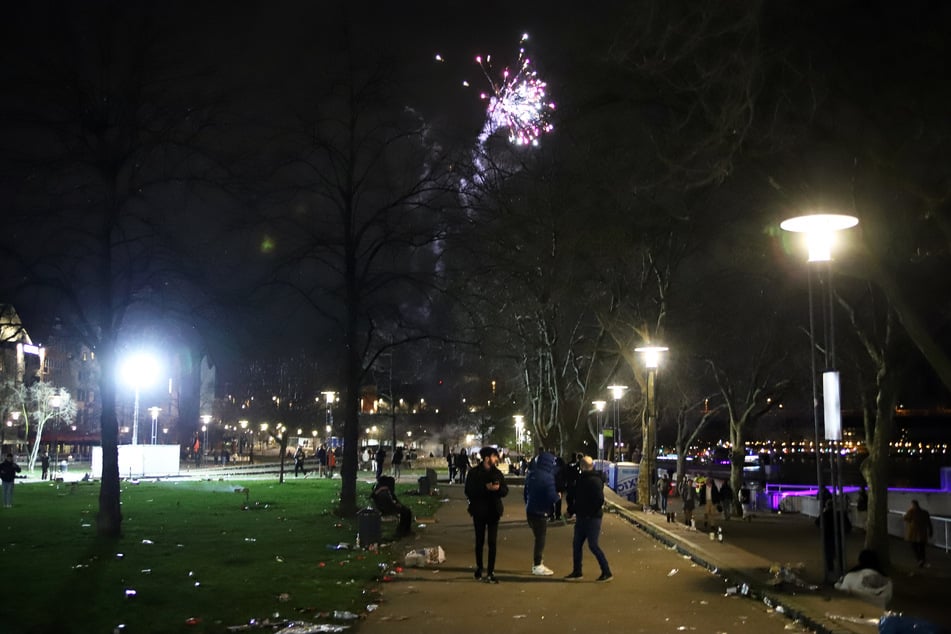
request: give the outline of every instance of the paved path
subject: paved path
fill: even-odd
[[[807,517],[786,515],[758,515],[753,521],[724,523],[725,542],[710,541],[707,534],[666,523],[664,515],[635,511],[632,505],[609,493],[615,511],[605,515],[602,543],[616,579],[606,584],[593,582],[599,572],[592,555],[585,551],[585,580],[572,583],[560,579],[570,571],[572,525],[551,524],[544,562],[557,573],[551,578],[531,576],[532,535],[525,522],[521,487],[511,487],[499,533],[498,586],[474,581],[473,538],[461,486],[440,484],[439,494],[445,500],[434,522],[419,530],[416,538],[390,545],[396,562],[410,549],[439,545],[446,551],[446,562],[431,568],[409,568],[383,587],[381,606],[358,625],[360,634],[401,634],[483,627],[511,633],[570,632],[606,628],[624,632],[751,632],[812,631],[874,634],[878,629],[869,622],[883,614],[876,606],[831,590],[778,590],[766,584],[772,561],[805,563],[804,578],[810,581],[820,555],[816,530]],[[896,603],[906,601],[905,613],[949,623],[945,612],[951,579],[951,564],[945,554],[931,550],[934,566],[907,577],[900,549],[908,547],[899,542],[893,552],[896,559]],[[906,582],[918,588],[929,588],[943,598],[927,615],[920,610],[924,602],[901,591]],[[751,588],[748,596],[725,594],[743,582]],[[849,549],[853,559],[857,548]]]

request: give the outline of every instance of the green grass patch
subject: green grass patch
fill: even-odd
[[[0,600],[0,621],[6,634],[61,632],[114,632],[120,625],[122,633],[227,632],[228,628],[256,621],[293,619],[332,623],[334,611],[364,612],[375,599],[382,571],[402,557],[404,548],[399,544],[374,552],[336,548],[340,544],[354,544],[357,520],[335,516],[340,481],[307,478],[287,481],[202,481],[122,483],[123,537],[117,541],[98,539],[95,529],[99,484],[18,484],[12,509],[0,509],[0,554],[6,586]],[[439,501],[407,494],[415,486],[398,486],[401,500],[420,517],[433,516]],[[369,484],[359,483],[358,500],[367,500]],[[395,523],[383,523],[384,540],[395,532]]]

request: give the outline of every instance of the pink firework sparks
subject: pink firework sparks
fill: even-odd
[[[488,101],[487,119],[479,138],[482,143],[499,129],[507,129],[510,142],[519,145],[537,145],[540,136],[553,130],[550,117],[555,108],[555,103],[546,100],[546,82],[542,81],[532,67],[530,59],[526,57],[524,46],[520,46],[517,64],[517,70],[513,73],[507,67],[502,71],[501,82],[494,81],[489,73],[491,57],[476,57],[476,61],[482,70],[491,87],[491,93],[481,93],[481,98]],[[520,45],[528,39],[527,33],[521,37]]]

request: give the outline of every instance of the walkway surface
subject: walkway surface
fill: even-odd
[[[444,563],[425,568],[405,568],[383,587],[379,607],[357,626],[360,634],[397,634],[482,628],[513,633],[570,632],[609,628],[624,632],[850,632],[875,633],[882,609],[829,588],[814,589],[769,585],[771,563],[801,564],[799,575],[806,583],[818,583],[820,552],[817,529],[812,519],[795,514],[755,513],[752,521],[723,521],[724,542],[711,541],[707,533],[666,522],[665,515],[634,510],[634,505],[606,491],[613,512],[605,514],[601,544],[611,564],[615,579],[609,583],[595,583],[599,571],[592,555],[585,550],[584,580],[570,583],[561,579],[570,571],[572,524],[550,524],[544,563],[557,573],[551,577],[532,577],[532,535],[525,521],[521,487],[511,487],[499,533],[499,552],[496,574],[501,583],[489,584],[474,580],[473,532],[461,486],[440,482],[438,494],[444,501],[433,522],[424,517],[415,537],[389,546],[397,563],[411,549],[441,546],[447,555]],[[929,549],[930,568],[915,567],[907,544],[895,539],[892,545],[895,591],[892,609],[951,628],[948,603],[951,598],[951,557],[942,551]],[[861,546],[861,531],[854,531],[847,543],[849,560],[854,560]]]

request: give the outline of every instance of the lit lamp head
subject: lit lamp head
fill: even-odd
[[[160,371],[158,363],[154,358],[147,354],[143,353],[136,353],[125,360],[120,369],[121,376],[126,383],[132,387],[138,389],[148,386],[157,380]]]
[[[600,413],[604,411],[606,406],[606,401],[602,400],[596,400],[592,402],[592,403],[596,410],[596,411]]]
[[[333,391],[326,391],[322,392],[323,397],[324,395],[325,403],[329,406],[334,403],[336,393]]]
[[[610,391],[614,400],[616,401],[621,399],[625,391],[628,389],[627,386],[619,385],[612,385],[607,387]]]
[[[659,364],[662,353],[667,352],[669,348],[662,346],[644,346],[635,348],[635,352],[640,353],[643,357],[645,365],[648,369],[655,369],[659,367]]]
[[[831,249],[834,242],[834,237],[837,232],[854,227],[859,223],[858,219],[854,216],[839,214],[812,214],[791,218],[781,222],[780,229],[794,233],[801,233],[805,235],[808,252],[808,262],[831,261]]]

